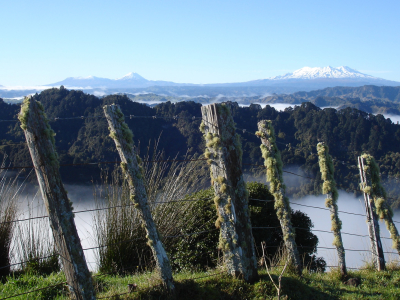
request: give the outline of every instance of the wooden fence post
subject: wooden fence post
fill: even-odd
[[[366,163],[369,169],[364,171],[370,174],[370,176],[372,185],[369,194],[373,199],[374,205],[375,203],[376,213],[381,220],[385,220],[385,222],[387,229],[390,233],[392,241],[392,248],[397,250],[400,256],[400,239],[398,231],[394,223],[393,218],[393,211],[390,206],[388,202],[386,201],[387,197],[386,192],[384,188],[381,183],[380,176],[380,172],[379,167],[374,158],[370,155],[365,154]]]
[[[109,125],[110,136],[114,141],[122,162],[121,167],[128,182],[130,191],[130,198],[140,213],[147,234],[148,244],[151,248],[154,257],[164,285],[168,289],[172,292],[174,291],[174,283],[169,259],[160,238],[147,201],[147,194],[143,178],[143,170],[140,165],[141,159],[135,152],[134,148],[132,131],[128,127],[124,120],[124,116],[118,105],[112,104],[103,107],[105,115]]]
[[[200,129],[204,134],[206,141],[206,150],[205,155],[209,160],[212,184],[215,192],[215,203],[218,215],[216,226],[220,228],[220,235],[219,248],[223,251],[225,264],[229,273],[236,277],[242,278],[248,282],[253,282],[258,279],[257,266],[250,216],[248,201],[248,194],[242,173],[242,155],[241,144],[239,135],[235,131],[235,125],[228,106],[224,104],[210,104],[201,108],[203,120]]]
[[[345,251],[343,245],[341,234],[342,223],[340,219],[339,219],[337,202],[338,196],[338,192],[336,188],[336,183],[334,179],[334,168],[331,156],[329,154],[329,150],[327,146],[323,143],[318,143],[317,148],[318,153],[320,170],[324,181],[323,186],[323,194],[326,194],[327,196],[325,204],[330,210],[331,214],[331,229],[334,235],[333,245],[336,247],[338,255],[338,265],[340,269],[343,279],[347,274],[345,259]]]
[[[371,246],[371,250],[373,257],[375,266],[379,272],[380,271],[385,269],[385,262],[383,250],[381,241],[380,237],[379,222],[378,216],[376,213],[376,209],[375,204],[373,200],[370,196],[371,190],[371,175],[367,171],[369,167],[366,161],[366,157],[364,155],[358,157],[358,165],[360,173],[361,184],[361,188],[364,193],[365,206],[367,219],[368,228],[370,239]]]
[[[88,269],[78,234],[76,229],[70,200],[68,198],[61,179],[59,171],[59,167],[58,156],[55,149],[54,136],[54,132],[49,125],[42,105],[31,97],[26,97],[23,103],[19,117],[26,139],[37,177],[43,199],[49,215],[49,219],[58,253],[61,258],[63,264],[63,268],[69,287],[72,296],[76,299],[95,299],[95,292],[93,288],[91,275]]]
[[[302,265],[295,240],[295,234],[291,222],[291,210],[289,200],[286,196],[285,186],[283,182],[282,171],[282,163],[280,153],[276,145],[274,130],[270,121],[263,120],[258,123],[258,130],[256,134],[261,140],[261,150],[265,165],[267,169],[267,179],[270,183],[270,189],[275,198],[275,202],[274,206],[276,210],[277,215],[280,222],[283,234],[283,238],[288,252],[292,260],[299,275],[302,271]]]

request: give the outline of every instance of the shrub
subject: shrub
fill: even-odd
[[[273,200],[273,196],[269,191],[267,185],[255,182],[251,182],[246,184],[249,192],[251,219],[253,230],[253,235],[255,242],[258,257],[262,257],[261,242],[265,241],[267,248],[267,256],[271,261],[278,252],[283,243],[283,236],[279,221],[276,215],[273,202],[263,202],[250,199],[269,200]],[[172,258],[173,266],[177,269],[204,269],[208,267],[215,267],[217,263],[218,255],[217,249],[219,232],[214,230],[209,232],[193,236],[180,240],[174,245],[168,249]],[[299,248],[299,252],[305,266],[312,271],[324,271],[326,264],[322,257],[317,258],[314,254],[318,243],[318,237],[311,232],[313,225],[310,218],[304,213],[300,211],[292,211],[292,223],[294,227],[300,227],[304,229],[296,229],[296,242]],[[195,218],[200,221],[192,224],[188,222],[184,232],[192,232],[215,229],[214,223],[217,218],[215,206],[212,200],[194,202],[190,211],[190,215],[186,216],[187,220]],[[190,199],[202,199],[209,198],[213,199],[214,195],[213,187],[208,189],[200,191],[189,196]],[[274,227],[265,229],[258,229],[255,227]],[[205,224],[200,229],[198,223]]]

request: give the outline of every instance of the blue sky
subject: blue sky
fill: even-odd
[[[62,80],[67,77],[92,75],[109,78],[119,78],[129,72],[136,72],[147,79],[197,83],[238,82],[264,78],[284,74],[306,66],[315,67],[345,65],[371,75],[400,82],[400,1],[343,1],[339,0],[299,1],[263,1],[259,0],[235,1],[181,0],[156,1],[150,0],[130,1],[74,1],[40,1],[0,0],[0,85],[10,86],[47,84]]]

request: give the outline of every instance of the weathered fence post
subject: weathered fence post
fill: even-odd
[[[372,156],[366,155],[366,163],[369,167],[368,171],[370,175],[372,187],[371,185],[371,190],[370,197],[372,197],[375,204],[376,212],[379,218],[385,220],[385,222],[387,229],[390,233],[392,241],[392,248],[397,250],[400,256],[400,239],[398,231],[394,223],[393,218],[393,211],[387,201],[386,202],[387,197],[386,192],[384,188],[381,183],[379,166],[377,164],[375,160]]]
[[[331,214],[331,229],[334,235],[333,245],[337,248],[338,258],[338,265],[340,269],[342,277],[346,276],[347,272],[345,260],[345,251],[343,245],[341,234],[342,223],[338,215],[338,205],[337,207],[338,192],[336,188],[336,183],[334,179],[334,168],[331,156],[329,155],[329,151],[328,147],[323,143],[318,143],[317,148],[319,159],[319,164],[322,177],[324,181],[323,186],[323,194],[326,194],[327,196],[325,204],[330,210]]]
[[[385,262],[383,250],[381,241],[380,237],[379,222],[378,216],[376,213],[376,209],[374,199],[370,196],[372,188],[371,176],[369,162],[368,164],[367,159],[371,156],[367,155],[363,155],[358,157],[358,163],[360,174],[361,184],[361,188],[364,193],[365,206],[369,233],[371,246],[371,251],[373,256],[374,264],[378,271],[385,270]]]
[[[169,259],[160,238],[147,201],[147,194],[143,179],[144,173],[142,167],[139,165],[141,161],[140,157],[136,155],[133,142],[133,133],[128,127],[124,120],[124,116],[119,106],[112,104],[103,107],[105,115],[109,124],[110,136],[114,141],[122,162],[121,167],[128,182],[130,191],[130,199],[138,209],[147,234],[148,244],[151,249],[156,262],[156,266],[160,273],[164,285],[172,292],[174,291],[174,283]]]
[[[205,155],[209,160],[212,184],[215,192],[215,196],[214,200],[218,215],[216,226],[220,228],[220,233],[219,248],[223,251],[225,264],[229,273],[234,276],[242,278],[248,282],[254,282],[258,277],[253,235],[252,231],[248,201],[248,192],[246,188],[242,173],[242,155],[241,144],[239,135],[235,131],[235,125],[228,106],[224,104],[210,104],[201,108],[203,120],[200,129],[204,134],[206,142],[206,146]]]
[[[95,292],[93,288],[91,275],[88,270],[85,258],[77,231],[75,226],[74,217],[69,199],[62,183],[59,171],[59,167],[58,156],[55,149],[54,132],[49,125],[42,105],[31,97],[27,97],[24,101],[19,116],[21,123],[21,128],[23,129],[35,169],[42,196],[46,206],[49,216],[50,223],[57,249],[63,263],[64,272],[70,289],[71,295],[77,299],[95,299]]]
[[[274,206],[282,229],[284,241],[288,252],[298,273],[301,274],[302,270],[302,265],[295,240],[295,234],[291,222],[291,210],[289,200],[286,196],[285,186],[283,182],[282,171],[282,163],[280,153],[276,145],[275,134],[271,121],[263,120],[258,123],[258,130],[255,134],[260,137],[262,143],[260,147],[265,166],[267,169],[267,179],[270,183],[270,189],[275,198],[275,202]]]

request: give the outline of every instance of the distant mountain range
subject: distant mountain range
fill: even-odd
[[[336,68],[328,66],[329,67],[315,68],[305,67],[282,76],[277,76],[265,79],[255,80],[246,82],[206,84],[202,85],[187,83],[176,83],[168,81],[156,81],[148,80],[136,73],[132,72],[119,79],[110,79],[91,76],[87,77],[71,77],[59,82],[47,85],[50,86],[58,86],[63,85],[66,87],[99,88],[111,89],[120,88],[144,88],[154,86],[192,86],[225,87],[262,86],[299,86],[303,87],[307,90],[332,86],[356,86],[372,84],[375,85],[387,85],[391,86],[400,85],[400,82],[396,82],[383,79],[364,74],[348,67],[344,66]]]
[[[68,88],[69,87],[94,88],[112,89],[119,88],[143,88],[153,86],[184,86],[189,84],[184,84],[167,81],[158,81],[148,80],[136,73],[132,72],[118,79],[114,79],[102,78],[93,76],[85,77],[70,77],[58,82],[51,84],[46,85],[49,86],[58,86],[63,85]]]
[[[86,77],[70,77],[58,82],[39,87],[25,88],[0,87],[0,97],[7,98],[19,97],[33,93],[52,87],[58,87],[62,85],[69,89],[79,89],[85,92],[99,96],[118,93],[136,94],[150,93],[167,95],[172,96],[182,96],[197,97],[201,96],[216,97],[221,95],[231,97],[238,97],[271,94],[289,94],[301,91],[306,92],[332,87],[358,87],[366,85],[387,86],[400,86],[400,82],[392,81],[364,74],[348,67],[344,66],[336,68],[328,66],[329,67],[317,68],[305,67],[290,73],[265,79],[254,80],[246,82],[205,84],[179,83],[157,80],[159,81],[148,80],[136,73],[132,72],[118,79],[111,79],[92,76]]]

